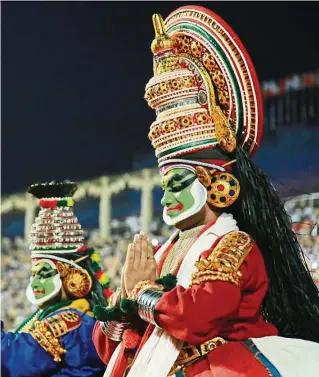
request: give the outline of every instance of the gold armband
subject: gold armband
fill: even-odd
[[[147,290],[148,289],[155,289],[161,291],[165,290],[164,289],[163,285],[157,283],[153,281],[147,280],[143,280],[145,281],[141,281],[135,285],[131,293],[129,298],[133,300],[136,300],[138,295],[139,294],[143,291]]]

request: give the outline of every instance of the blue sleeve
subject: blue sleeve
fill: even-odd
[[[95,319],[74,309],[69,309],[81,316],[82,320],[81,326],[65,335],[61,339],[61,346],[66,349],[67,353],[63,357],[63,362],[60,367],[58,376],[61,377],[67,376],[78,377],[88,377],[103,376],[105,370],[105,366],[98,356],[92,339],[93,329],[95,323]],[[57,314],[58,312],[53,313]]]
[[[54,362],[52,356],[48,353],[35,341],[31,335],[27,333],[23,333],[15,335],[12,333],[2,333],[2,345],[1,349],[2,359],[2,376],[7,377],[36,377],[44,375],[64,377],[98,377],[103,376],[105,368],[96,351],[93,343],[92,336],[95,319],[76,310],[70,309],[81,316],[82,321],[80,326],[64,335],[59,339],[62,346],[67,352],[62,357],[62,362],[58,363]],[[56,314],[61,311],[58,311],[51,314]]]
[[[42,375],[52,372],[54,375],[54,371],[57,367],[57,365],[53,360],[52,356],[47,353],[33,338],[30,334],[27,333],[15,334],[11,332],[6,333],[1,330],[1,371],[3,377],[30,377]]]

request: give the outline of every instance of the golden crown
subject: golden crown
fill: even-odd
[[[261,99],[258,93],[259,89],[257,78],[250,76],[253,70],[248,56],[241,44],[237,45],[227,34],[232,32],[228,25],[212,12],[202,7],[189,6],[180,8],[170,15],[165,23],[160,15],[154,14],[153,19],[155,34],[151,47],[154,57],[154,75],[146,86],[145,97],[150,107],[156,110],[156,120],[151,124],[149,136],[159,162],[218,145],[226,152],[232,152],[236,147],[236,139],[251,152],[256,148],[261,134],[257,134],[261,111]]]

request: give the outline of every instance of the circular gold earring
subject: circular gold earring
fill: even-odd
[[[238,181],[231,173],[225,172],[218,172],[216,171],[212,174],[206,169],[202,167],[196,167],[196,174],[198,179],[205,187],[207,191],[207,202],[213,206],[219,208],[224,208],[228,207],[234,203],[237,199],[239,195],[240,191],[240,185]]]
[[[63,279],[62,281],[65,292],[69,295],[78,298],[85,297],[90,291],[92,287],[92,278],[86,270],[82,270],[75,268],[71,268]]]

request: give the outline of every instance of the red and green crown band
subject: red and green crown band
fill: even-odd
[[[74,206],[74,202],[73,199],[69,199],[67,198],[65,199],[41,199],[39,203],[41,208],[47,208],[66,207],[72,207]]]

